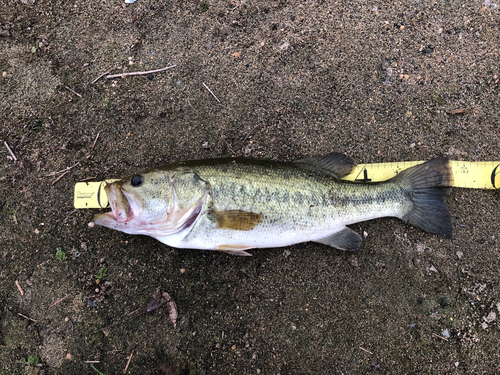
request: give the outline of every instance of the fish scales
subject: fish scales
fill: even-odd
[[[240,208],[246,211],[255,212],[273,218],[280,218],[284,221],[295,218],[296,223],[307,222],[311,219],[337,220],[341,217],[351,217],[354,222],[360,221],[359,215],[365,215],[372,212],[382,210],[401,211],[407,200],[404,189],[396,183],[375,184],[370,185],[346,183],[315,173],[310,172],[296,171],[297,166],[285,164],[271,170],[266,166],[236,163],[222,168],[216,165],[207,167],[193,165],[193,169],[204,179],[210,182],[211,192],[214,203],[218,205],[220,209],[229,209]]]
[[[345,225],[386,216],[397,217],[429,232],[451,237],[450,215],[444,202],[445,188],[452,185],[451,169],[446,158],[435,159],[410,169],[384,183],[363,184],[340,181],[356,164],[344,154],[333,153],[326,156],[285,163],[250,159],[219,159],[178,163],[157,169],[116,182],[105,188],[111,203],[112,212],[96,216],[96,223],[133,234],[147,234],[173,247],[218,250],[243,255],[248,248],[287,246],[299,242],[314,241],[345,250],[356,250],[361,245],[361,237]]]

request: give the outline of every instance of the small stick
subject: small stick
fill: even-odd
[[[128,370],[128,368],[134,353],[134,350],[132,350],[132,353],[131,353],[125,368],[123,371],[123,374],[126,374]]]
[[[140,310],[142,308],[137,308],[137,309],[127,314],[127,316],[129,316],[134,314]]]
[[[100,361],[85,361],[85,363],[89,364],[100,363]]]
[[[48,309],[49,309],[55,306],[73,295],[69,294],[65,296],[55,302],[48,307]]]
[[[465,108],[461,108],[453,110],[446,112],[450,115],[464,114],[467,113],[467,109]]]
[[[22,296],[24,295],[24,292],[18,281],[19,280],[15,280],[15,284],[17,287]]]
[[[257,125],[253,127],[243,139],[242,142],[243,145],[245,141],[251,134],[260,124],[257,124]]]
[[[445,341],[449,341],[447,340],[449,339],[443,336],[438,335],[434,333],[431,334]]]
[[[106,76],[106,79],[109,79],[121,77],[138,75],[142,75],[160,72],[176,67],[178,65],[174,65],[163,68],[149,71],[135,72],[126,73],[110,75]]]
[[[31,318],[20,313],[18,313],[18,315],[26,319],[30,320],[34,322],[37,322],[37,320]]]
[[[99,132],[96,137],[92,146],[91,150],[93,150],[99,137],[100,133],[101,132]]]
[[[69,87],[65,85],[64,86],[64,87],[76,95],[81,98],[82,96],[82,95],[78,93]]]
[[[17,159],[13,152],[9,146],[6,141],[4,141],[4,145],[7,149],[11,156],[13,160],[13,161],[17,161]]]
[[[62,173],[59,177],[52,181],[52,183],[53,185],[59,181],[63,176],[70,172],[70,170],[65,171],[67,172]]]
[[[80,164],[81,161],[78,162],[71,166],[59,171],[49,173],[47,176],[54,176],[60,173],[62,173],[70,170]]]
[[[114,67],[110,69],[103,73],[95,79],[92,83],[93,84],[95,84],[99,79],[108,74],[117,68],[118,67]]]
[[[88,177],[84,179],[77,181],[79,182],[83,182],[97,178],[97,176],[91,176],[93,177]]]
[[[370,351],[361,347],[358,348],[360,349],[372,355],[374,354]]]
[[[204,83],[202,83],[203,85],[216,100],[221,104],[221,102],[215,95],[208,86]]]
[[[47,260],[38,265],[37,267],[40,267],[46,264],[52,260],[50,259]]]

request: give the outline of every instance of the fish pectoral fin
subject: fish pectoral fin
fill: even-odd
[[[263,218],[261,214],[239,210],[228,210],[224,211],[213,209],[210,213],[217,223],[217,228],[222,229],[228,229],[242,231],[249,231],[255,228],[258,224],[262,222]]]
[[[362,241],[362,237],[357,233],[351,229],[346,227],[339,231],[334,233],[329,236],[319,240],[313,242],[321,243],[341,250],[350,251],[354,251],[358,250],[361,245]]]
[[[334,152],[323,156],[303,159],[292,162],[303,168],[314,171],[330,175],[338,179],[339,179],[348,175],[352,172],[356,164],[353,159],[341,153]]]
[[[245,256],[251,256],[253,255],[245,251],[246,250],[253,248],[253,247],[246,246],[242,245],[219,245],[217,248],[218,251],[224,252],[232,255]]]

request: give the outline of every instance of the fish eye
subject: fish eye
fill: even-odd
[[[131,181],[131,185],[135,187],[138,187],[143,184],[144,178],[142,175],[136,175],[132,177]]]

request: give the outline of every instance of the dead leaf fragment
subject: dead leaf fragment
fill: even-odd
[[[239,52],[236,52],[232,53],[232,56],[235,58],[239,58],[240,57],[240,53]]]
[[[164,291],[162,294],[164,300],[169,314],[169,317],[175,328],[176,326],[176,322],[178,315],[177,307],[175,302],[171,296],[166,292]]]
[[[163,302],[158,300],[154,298],[152,298],[148,304],[147,307],[147,312],[150,312],[156,310],[162,306]]]

